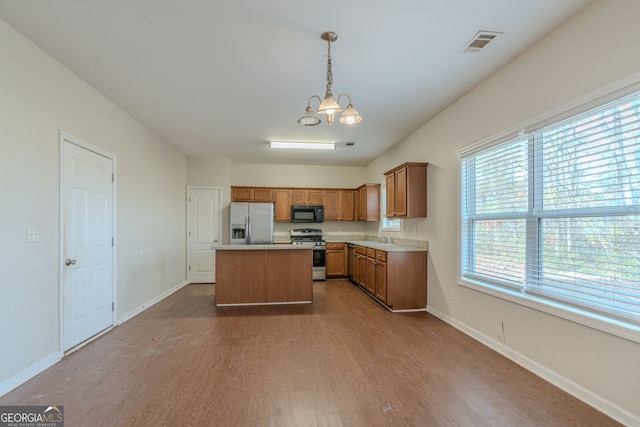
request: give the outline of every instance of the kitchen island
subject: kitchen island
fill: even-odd
[[[312,273],[313,261],[312,254],[313,246],[308,244],[301,245],[223,245],[215,248],[216,252],[216,268],[215,301],[216,306],[280,304],[291,304],[312,303],[313,297],[313,282]]]

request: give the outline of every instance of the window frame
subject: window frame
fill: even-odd
[[[562,121],[624,97],[640,90],[640,81],[636,79],[633,84],[625,82],[619,90],[609,90],[605,93],[601,90],[530,121],[522,125],[458,150],[457,163],[458,194],[457,255],[457,284],[517,304],[624,338],[640,344],[640,325],[603,314],[549,299],[530,291],[526,292],[524,285],[522,288],[506,286],[498,280],[491,281],[463,274],[464,257],[469,255],[463,245],[464,225],[462,216],[463,210],[463,159],[469,155],[512,142],[520,138],[527,138],[530,150],[533,146],[533,132],[555,123]],[[542,214],[528,212],[528,221],[535,222],[528,225],[537,229],[540,219],[554,217],[554,212],[550,211]],[[528,238],[526,251],[537,251],[540,247]],[[576,209],[584,214],[589,212],[590,208]],[[530,167],[540,167],[540,164],[531,161]],[[529,194],[530,198],[538,196],[535,194]]]

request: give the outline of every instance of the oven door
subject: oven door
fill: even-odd
[[[322,246],[314,246],[313,251],[313,280],[326,280],[326,246]]]

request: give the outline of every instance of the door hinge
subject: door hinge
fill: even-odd
[[[116,303],[112,302],[112,312],[115,311],[115,304]]]
[[[112,172],[112,183],[115,182],[114,174]]]
[[[188,266],[188,271],[191,271],[191,266]]]
[[[112,237],[112,241],[111,244],[112,242],[112,247],[114,247],[114,237]]]

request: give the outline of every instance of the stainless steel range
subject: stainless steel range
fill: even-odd
[[[290,231],[292,244],[313,243],[313,280],[326,280],[326,244],[322,237],[322,230],[318,229],[300,228],[302,229],[294,229]]]

